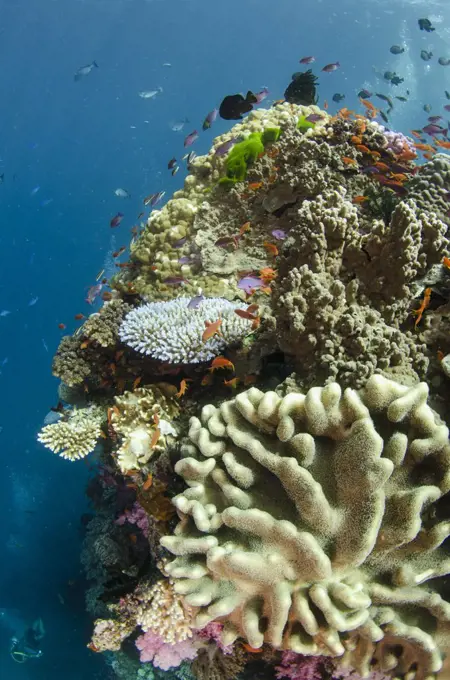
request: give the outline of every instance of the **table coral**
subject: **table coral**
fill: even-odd
[[[191,298],[181,297],[171,301],[150,303],[137,308],[127,314],[119,330],[121,340],[140,353],[151,356],[156,359],[174,364],[181,363],[199,363],[207,361],[219,355],[227,346],[239,343],[251,330],[252,322],[235,314],[236,309],[245,309],[245,305],[230,302],[221,298],[203,298],[197,306],[189,307]],[[203,339],[206,326],[220,320],[220,332],[207,339]]]
[[[363,675],[369,672],[372,659],[382,656],[391,673],[408,671],[411,678],[425,678],[439,671],[450,641],[436,634],[450,625],[450,604],[442,597],[439,577],[450,573],[450,561],[445,542],[450,534],[450,522],[433,520],[433,504],[450,489],[450,445],[447,430],[427,404],[428,388],[424,382],[409,388],[379,376],[372,376],[361,391],[342,390],[337,383],[284,397],[253,388],[218,406],[204,406],[200,418],[191,418],[189,439],[176,469],[190,487],[173,499],[182,520],[173,534],[162,539],[162,544],[177,557],[165,567],[188,604],[199,609],[194,623],[200,627],[217,618],[225,622],[224,643],[242,636],[255,648],[265,642],[300,653],[341,657]],[[394,635],[397,652],[393,658],[389,641]]]
[[[101,435],[101,426],[106,417],[105,409],[99,406],[92,405],[85,408],[71,410],[57,422],[44,426],[38,434],[37,440],[53,452],[70,461],[76,461],[86,456],[93,451]]]

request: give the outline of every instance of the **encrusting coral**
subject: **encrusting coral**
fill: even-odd
[[[450,626],[450,605],[440,594],[438,578],[450,573],[450,558],[443,544],[450,534],[450,522],[432,521],[432,505],[450,489],[450,446],[447,430],[427,404],[428,389],[424,382],[409,388],[379,376],[372,376],[361,391],[341,390],[338,383],[283,397],[253,388],[218,406],[204,406],[200,418],[191,418],[189,439],[176,469],[190,487],[173,499],[182,520],[173,536],[164,537],[161,544],[178,557],[165,567],[188,604],[199,609],[194,623],[200,628],[213,619],[225,621],[224,642],[243,637],[255,648],[265,642],[301,653],[339,657],[362,674],[369,673],[371,660],[390,653],[390,637],[395,636],[398,654],[389,662],[400,669],[413,654],[416,670],[413,677],[422,678],[439,671],[450,641],[441,650],[433,636],[437,628]]]
[[[101,426],[106,417],[106,410],[100,406],[92,405],[85,408],[75,409],[69,411],[56,422],[43,427],[38,435],[38,441],[51,451],[70,461],[76,461],[86,456],[93,451],[102,433]]]

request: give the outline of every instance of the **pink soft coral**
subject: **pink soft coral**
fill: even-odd
[[[324,664],[327,662],[327,659],[321,656],[306,656],[290,651],[284,651],[282,655],[281,665],[276,667],[277,675],[276,677],[280,680],[287,678],[291,680],[322,680]]]
[[[198,651],[194,646],[192,640],[186,640],[172,644],[167,643],[157,634],[150,630],[136,639],[136,646],[140,651],[140,658],[141,662],[153,662],[153,665],[163,670],[167,670],[174,667],[178,667],[184,660],[189,660],[194,659]]]
[[[122,525],[126,522],[136,525],[142,532],[147,539],[149,535],[149,519],[144,509],[138,502],[135,502],[131,510],[125,510],[125,512],[116,519],[116,524]]]
[[[223,630],[223,625],[221,622],[213,621],[206,625],[203,629],[195,631],[199,639],[210,641],[214,641],[216,644],[224,654],[231,654],[233,651],[233,645],[224,645],[221,639],[221,635]]]

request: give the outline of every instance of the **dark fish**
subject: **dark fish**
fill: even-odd
[[[406,97],[402,96],[395,96],[395,98],[402,102],[406,102],[409,100]]]
[[[233,138],[229,140],[225,142],[224,142],[217,147],[215,151],[215,155],[221,156],[227,154],[230,149],[237,143],[238,139],[239,138]]]
[[[372,93],[366,89],[361,89],[358,93],[357,97],[358,96],[361,99],[367,99],[371,97],[372,95]]]
[[[224,98],[221,103],[219,109],[219,113],[220,117],[226,120],[241,120],[244,114],[250,112],[253,108],[253,104],[257,103],[257,99],[253,92],[248,91],[245,97],[241,94],[229,95]]]
[[[336,70],[340,67],[340,63],[338,62],[334,62],[336,63],[332,63],[328,64],[322,68],[322,71],[325,72],[332,72]]]
[[[345,99],[345,94],[337,93],[336,93],[332,96],[332,100],[337,103],[338,103]]]
[[[197,130],[195,130],[185,137],[184,142],[184,146],[185,148],[193,144],[199,137]]]
[[[121,212],[119,212],[111,219],[110,223],[110,227],[113,228],[118,227],[120,224],[124,216]]]
[[[450,65],[450,60],[449,58],[441,57],[438,59],[438,63],[443,66],[447,66]]]
[[[444,108],[446,111],[450,111],[450,105],[445,105]]]
[[[438,115],[434,115],[427,118],[430,123],[435,123],[440,122],[438,121],[442,119],[442,116]]]
[[[313,56],[308,56],[300,59],[299,62],[301,64],[309,64],[314,62],[315,61],[315,57]]]
[[[390,47],[390,51],[391,53],[396,55],[404,53],[405,49],[402,47],[398,45],[393,45]]]
[[[320,114],[316,114],[314,113],[309,115],[304,119],[307,121],[311,123],[315,123],[319,121],[319,120],[323,120],[324,116]]]
[[[432,106],[428,104],[426,104],[423,106],[423,110],[427,113],[431,112],[432,108]]]
[[[422,60],[427,61],[428,61],[432,58],[433,54],[434,53],[424,50],[422,50],[420,54]]]
[[[379,113],[380,116],[384,122],[388,123],[389,121],[388,117],[384,111],[380,110]]]
[[[317,77],[309,69],[305,72],[297,72],[292,75],[292,81],[284,92],[284,97],[287,102],[300,105],[307,105],[316,104],[318,100],[316,94]]]
[[[3,172],[0,176],[0,183],[1,185],[4,181],[4,176],[5,176]]]
[[[448,100],[450,100],[450,92],[446,91],[445,90],[445,95]]]
[[[435,30],[435,29],[432,25],[430,20],[426,18],[418,19],[418,23],[420,30],[423,30],[427,32],[431,32]]]
[[[384,79],[390,81],[395,75],[395,73],[390,71],[385,71],[383,75]]]
[[[180,239],[174,243],[173,242],[172,247],[177,249],[183,247],[183,246],[187,241],[187,237],[182,237],[184,238]]]
[[[404,82],[404,78],[399,77],[398,75],[394,75],[394,77],[392,77],[390,82],[391,82],[392,85],[396,85],[396,86],[401,84]]]
[[[447,129],[443,128],[442,127],[435,124],[430,124],[426,126],[425,126],[422,131],[431,136],[433,136],[439,134],[445,134],[447,133]],[[450,106],[449,109],[450,111]]]
[[[374,166],[366,166],[361,169],[361,171],[362,173],[377,174],[379,173],[379,169]]]
[[[168,163],[168,169],[171,169],[175,167],[176,163],[176,159],[174,156]]]
[[[213,110],[208,113],[203,122],[202,126],[202,130],[204,131],[210,128],[212,124],[216,119],[218,114],[218,110],[219,109],[215,108]]]
[[[176,166],[172,169],[171,174],[173,176],[175,176],[179,170],[179,166]]]
[[[169,285],[180,285],[183,283],[189,283],[189,281],[183,277],[181,276],[170,276],[172,277],[168,277],[162,281],[164,284]]]
[[[155,194],[152,197],[150,201],[151,206],[153,207],[155,206],[161,201],[165,194],[165,191],[160,191]]]
[[[79,68],[76,72],[74,76],[74,81],[78,81],[89,74],[94,68],[98,68],[98,65],[96,61],[94,61],[89,64],[85,66]]]
[[[384,101],[388,104],[390,108],[393,108],[393,104],[392,99],[388,96],[381,93],[375,93],[375,96]]]

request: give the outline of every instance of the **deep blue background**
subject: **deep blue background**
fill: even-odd
[[[90,627],[84,608],[78,560],[81,536],[79,517],[87,508],[83,490],[89,473],[85,463],[69,463],[51,454],[34,440],[49,407],[56,402],[56,380],[51,377],[51,358],[61,336],[58,323],[65,322],[70,333],[75,329],[74,313],[91,311],[83,299],[104,261],[113,233],[116,247],[129,242],[129,232],[147,194],[164,189],[168,195],[183,183],[183,172],[172,178],[166,168],[169,158],[183,155],[183,136],[201,125],[203,118],[226,94],[269,86],[270,100],[281,97],[301,56],[316,55],[314,69],[320,76],[320,98],[330,100],[334,92],[346,93],[345,105],[361,109],[354,94],[363,86],[386,93],[403,95],[407,86],[412,94],[409,104],[396,104],[391,125],[405,132],[425,123],[424,103],[431,103],[434,113],[442,113],[445,89],[450,90],[450,70],[437,65],[436,56],[450,56],[450,7],[432,3],[436,34],[420,33],[416,19],[427,14],[426,3],[332,0],[228,0],[224,2],[197,0],[0,0],[0,172],[6,175],[0,190],[0,309],[12,312],[0,318],[0,365],[1,404],[0,419],[0,515],[2,519],[0,575],[0,608],[18,608],[25,621],[41,614],[47,627],[43,659],[19,667],[8,658],[8,633],[0,628],[0,674],[11,680],[30,678],[50,680],[104,677],[101,660],[86,649]],[[373,69],[393,69],[408,79],[404,86],[395,89],[375,78]],[[198,154],[207,151],[213,135],[230,128],[230,124],[219,120],[194,146]],[[99,66],[88,77],[74,83],[74,71],[95,59]],[[136,93],[161,86],[164,90],[154,100],[142,100]],[[108,222],[119,209],[126,214],[121,226],[112,232]],[[388,52],[391,44],[405,42],[408,52],[395,58]],[[320,74],[320,67],[338,59],[342,66],[336,73]],[[189,117],[184,132],[173,133],[168,122]],[[113,196],[117,187],[126,188],[133,196],[128,202]],[[426,64],[420,59],[420,50],[432,48],[436,58]]]

